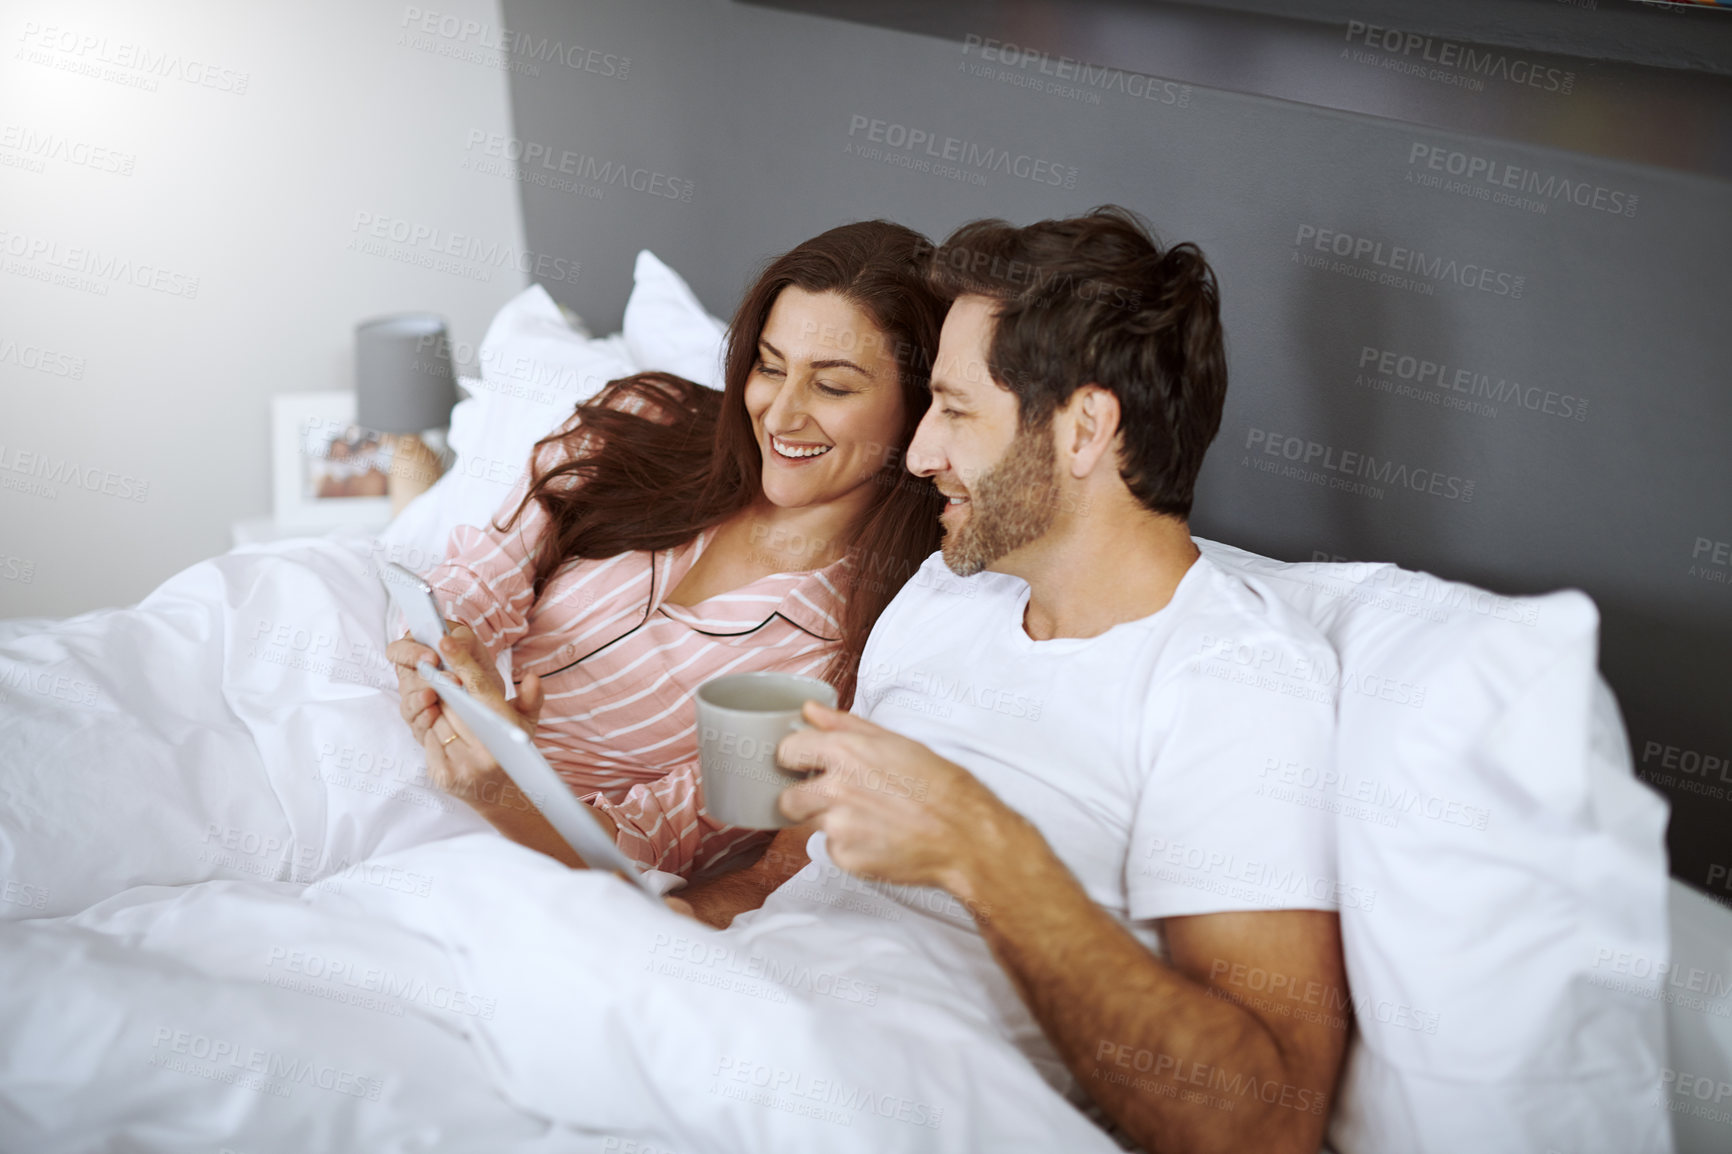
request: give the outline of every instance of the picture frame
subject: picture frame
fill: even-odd
[[[322,530],[346,526],[381,529],[392,518],[391,503],[385,492],[391,458],[386,437],[355,427],[356,395],[348,390],[274,395],[272,401],[273,514],[280,529]]]

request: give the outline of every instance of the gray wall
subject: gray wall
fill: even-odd
[[[1732,249],[1732,15],[1508,0],[1509,26],[1487,23],[1488,48],[1465,42],[1460,25],[1428,27],[1420,5],[1376,6],[1401,33],[1397,50],[1351,24],[1353,4],[1308,4],[1313,20],[1177,5],[795,3],[831,16],[708,0],[504,0],[526,59],[555,41],[600,69],[630,59],[622,82],[598,87],[568,66],[512,74],[515,137],[535,163],[508,168],[520,180],[529,247],[578,255],[584,276],[549,288],[602,332],[618,325],[633,253],[647,245],[688,276],[711,310],[725,317],[758,261],[844,219],[885,215],[935,235],[987,214],[1024,222],[1117,201],[1145,213],[1168,239],[1199,242],[1222,278],[1232,375],[1224,427],[1203,475],[1194,526],[1201,534],[1287,559],[1385,559],[1514,594],[1574,585],[1592,595],[1604,614],[1602,664],[1624,707],[1639,770],[1671,796],[1674,872],[1725,897],[1732,837],[1732,393],[1727,261]],[[1066,57],[1165,75],[1079,74]],[[982,59],[986,40],[1016,41],[1015,63]],[[1542,52],[1548,28],[1559,46],[1606,60]]]

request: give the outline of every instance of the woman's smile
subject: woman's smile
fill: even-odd
[[[776,457],[784,459],[791,463],[813,459],[827,453],[833,446],[827,443],[794,441],[770,434],[768,439]]]

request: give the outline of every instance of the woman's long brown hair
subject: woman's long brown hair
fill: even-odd
[[[873,483],[880,498],[849,533],[841,646],[824,675],[837,689],[843,709],[852,702],[861,652],[876,618],[939,542],[941,498],[930,481],[908,473],[903,455],[928,404],[930,366],[947,306],[926,282],[931,243],[911,229],[881,220],[844,225],[812,238],[770,262],[743,298],[730,325],[722,393],[666,373],[645,373],[615,381],[581,407],[581,424],[538,441],[532,462],[546,445],[561,444],[571,450],[560,463],[533,475],[527,493],[500,531],[514,524],[533,499],[546,512],[550,527],[535,549],[532,590],[538,599],[553,576],[573,559],[603,559],[626,551],[675,548],[755,503],[761,495],[762,454],[745,403],[745,386],[758,357],[760,336],[778,294],[790,284],[812,293],[835,292],[865,313],[887,339],[899,372],[905,418],[894,450]],[[637,413],[617,407],[623,402],[640,402]]]

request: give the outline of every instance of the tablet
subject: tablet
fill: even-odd
[[[403,615],[412,637],[422,644],[437,651],[440,639],[448,633],[446,624],[429,584],[412,571],[396,563],[389,563],[381,569],[381,579],[393,603]]]
[[[423,661],[417,665],[418,674],[466,724],[508,776],[590,868],[617,872],[661,905],[661,897],[645,876],[640,865],[622,853],[600,824],[541,755],[526,733],[471,696],[457,681]]]

